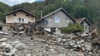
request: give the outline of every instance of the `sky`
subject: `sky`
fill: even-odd
[[[2,2],[10,6],[17,5],[15,4],[20,4],[26,2],[30,3],[35,2],[40,2],[45,0],[0,0],[0,2]]]

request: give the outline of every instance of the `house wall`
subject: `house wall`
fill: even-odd
[[[32,16],[24,12],[19,11],[19,12],[14,13],[6,16],[6,23],[19,23],[19,18],[24,19],[24,23],[33,22],[35,22],[35,17]],[[12,15],[15,14],[16,14],[16,16]],[[28,15],[30,16],[25,16]],[[22,24],[22,21],[21,22]]]
[[[64,12],[60,11],[44,19],[49,22],[45,24],[47,25],[44,25],[44,27],[55,27],[59,28],[66,27],[70,24],[68,23],[74,23]],[[59,18],[61,20],[57,20],[60,22],[55,22],[55,18]]]
[[[75,23],[72,21],[73,20],[69,18],[64,12],[60,11],[58,12],[57,12],[43,19],[47,22],[46,23],[43,21],[41,22],[39,26],[45,27],[44,28],[44,30],[51,32],[51,28],[55,28],[56,32],[52,32],[56,34],[61,34],[61,32],[60,28],[64,27],[68,27],[70,23]],[[59,18],[59,20],[55,21],[55,18]]]
[[[89,33],[89,26],[85,20],[83,24],[84,28],[84,33]]]
[[[55,28],[56,32],[52,32],[55,34],[61,34],[61,30],[59,28]],[[43,29],[49,32],[51,32],[51,28],[45,28]]]

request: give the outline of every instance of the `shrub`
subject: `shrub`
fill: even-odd
[[[64,33],[71,33],[75,31],[78,31],[83,32],[84,29],[83,26],[82,26],[78,24],[71,24],[67,27],[61,28],[61,32]]]

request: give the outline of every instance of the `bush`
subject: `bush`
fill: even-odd
[[[82,26],[78,24],[71,24],[67,27],[61,28],[61,32],[64,33],[71,33],[75,31],[78,31],[83,32],[84,29],[83,26]]]

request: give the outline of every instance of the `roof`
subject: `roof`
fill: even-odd
[[[91,25],[91,23],[84,17],[82,18],[75,19],[76,21],[76,23],[80,24],[84,21],[85,21],[89,24],[87,25]]]
[[[39,21],[46,18],[51,15],[55,13],[60,11],[64,12],[67,16],[75,22],[76,22],[74,18],[70,16],[68,12],[64,9],[62,7],[58,9],[42,17],[43,18],[37,21]]]
[[[18,11],[22,11],[26,13],[27,13],[32,16],[36,16],[26,10],[21,8],[10,12],[4,15],[9,15],[13,13],[20,12]]]

